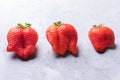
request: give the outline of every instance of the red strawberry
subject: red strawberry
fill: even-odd
[[[114,43],[115,39],[114,34],[112,30],[108,27],[107,26],[99,25],[98,26],[94,25],[89,31],[88,35],[90,40],[94,47],[96,51],[100,52],[104,52],[106,48],[113,48],[115,45],[115,41]]]
[[[33,53],[35,50],[35,46],[38,39],[38,35],[36,31],[32,28],[30,26],[32,25],[28,24],[24,24],[26,25],[21,24],[17,24],[19,25],[10,29],[7,35],[7,39],[8,43],[7,50],[9,52],[15,52],[16,53],[21,57],[25,59],[26,58],[33,54]]]
[[[65,52],[68,51],[75,55],[77,54],[77,50],[76,46],[77,42],[77,33],[75,29],[72,25],[68,24],[63,24],[60,22],[56,22],[58,23],[54,23],[54,25],[52,25],[49,27],[48,28],[46,32],[46,36],[53,49],[53,51],[54,51],[58,54],[63,56],[64,54],[65,56]]]

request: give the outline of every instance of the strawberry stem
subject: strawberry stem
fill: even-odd
[[[31,26],[31,24],[27,23],[24,24],[18,23],[18,26],[23,29],[24,29]]]
[[[93,25],[93,27],[97,27],[97,25]]]
[[[102,24],[97,25],[100,27],[101,27],[104,25]]]
[[[56,22],[54,22],[54,25],[59,26],[63,25],[64,24],[60,21]]]
[[[101,27],[105,25],[102,24],[98,24],[100,25],[93,25],[93,27]]]

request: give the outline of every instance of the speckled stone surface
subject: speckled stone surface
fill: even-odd
[[[120,1],[118,0],[0,0],[0,80],[120,80]],[[18,22],[19,23],[24,23],[27,22],[31,23],[33,28],[38,32],[39,36],[39,41],[38,41],[36,46],[37,50],[34,58],[30,58],[29,60],[24,61],[17,57],[14,53],[6,52],[7,41],[6,38],[7,33],[10,28],[16,26]],[[75,57],[70,54],[69,54],[65,57],[60,57],[56,56],[52,50],[50,45],[46,39],[45,34],[45,29],[55,21],[61,21],[65,23],[69,23],[73,25],[76,29],[78,32],[78,37],[79,37],[77,46],[78,46],[79,53],[78,57]],[[114,49],[109,49],[103,54],[99,54],[95,51],[90,42],[88,38],[88,31],[94,24],[98,24],[101,23],[108,26],[114,31],[115,35],[115,40],[116,48]]]

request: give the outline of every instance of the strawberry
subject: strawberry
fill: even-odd
[[[115,39],[114,32],[108,27],[101,24],[100,25],[96,26],[98,25],[94,25],[89,31],[88,36],[90,40],[96,51],[100,52],[104,52],[105,50],[105,49],[109,48],[113,48],[115,45],[115,41],[114,43]]]
[[[55,23],[47,28],[46,32],[46,36],[48,41],[51,45],[54,52],[62,56],[64,56],[66,51],[68,51],[75,55],[77,54],[77,50],[76,46],[78,37],[77,38],[77,33],[75,29],[72,25],[68,24],[64,24],[59,21]]]
[[[36,31],[32,28],[30,26],[32,25],[28,24],[24,24],[26,25],[20,24],[17,25],[17,26],[10,29],[7,35],[7,39],[8,43],[7,50],[9,52],[14,52],[18,54],[21,58],[25,59],[34,53],[35,49],[35,46],[38,39],[38,35]]]

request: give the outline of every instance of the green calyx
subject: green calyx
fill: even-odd
[[[23,29],[24,29],[31,26],[31,24],[27,23],[24,24],[18,23],[18,26]]]
[[[98,24],[100,25],[93,25],[93,27],[103,27],[105,25],[102,24]]]
[[[60,21],[56,22],[54,22],[54,25],[59,26],[63,25],[64,24]]]

